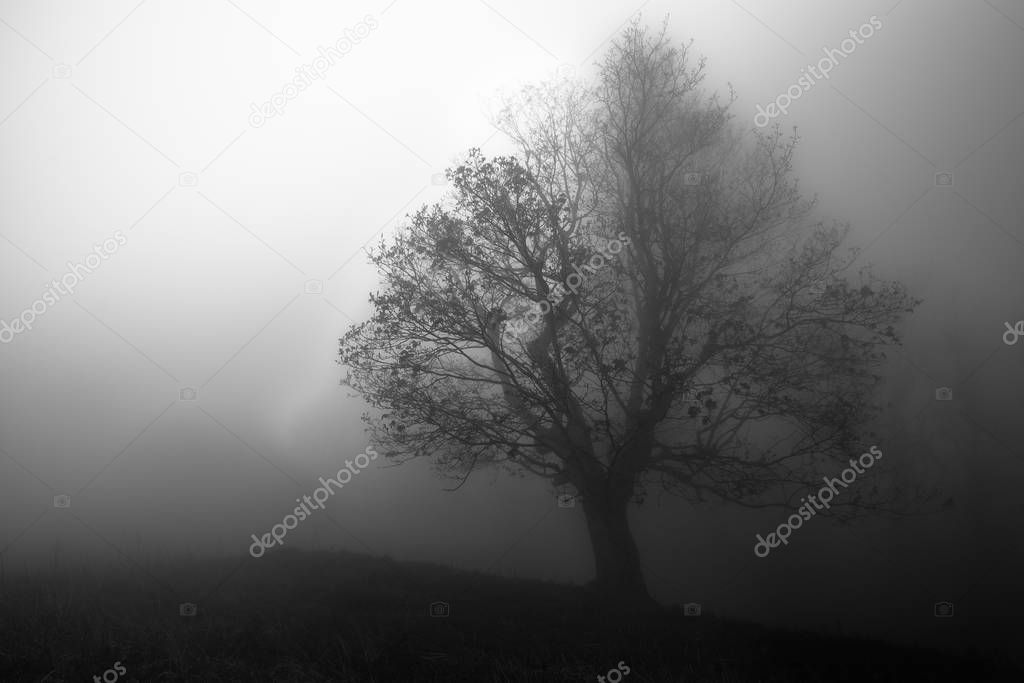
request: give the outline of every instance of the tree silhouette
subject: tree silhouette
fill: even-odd
[[[838,255],[847,227],[810,221],[814,203],[802,200],[790,170],[797,139],[783,140],[778,128],[745,139],[730,122],[728,105],[700,94],[704,63],[688,67],[687,50],[634,24],[612,45],[594,87],[563,81],[529,89],[506,109],[498,123],[520,148],[518,157],[485,158],[477,149],[447,175],[455,189],[445,202],[419,209],[399,235],[370,255],[387,287],[370,298],[376,313],[340,339],[340,363],[352,369],[348,382],[382,413],[363,417],[394,460],[430,457],[440,472],[464,481],[475,468],[492,465],[574,486],[586,518],[595,561],[595,586],[609,597],[648,601],[639,553],[628,523],[628,506],[653,484],[695,501],[717,498],[752,507],[787,504],[863,450],[865,430],[878,410],[870,401],[884,345],[899,343],[893,326],[917,304],[898,283],[879,282],[864,268],[855,283],[844,276],[857,252]],[[830,512],[841,518],[878,505],[881,494],[860,486],[845,493]]]

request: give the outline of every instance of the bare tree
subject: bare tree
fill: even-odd
[[[884,345],[899,343],[893,325],[916,304],[899,284],[879,282],[863,269],[856,284],[843,277],[856,254],[838,255],[847,228],[809,222],[813,203],[802,200],[790,170],[796,139],[784,140],[777,129],[747,143],[730,124],[727,106],[700,93],[704,62],[690,69],[686,50],[633,24],[610,49],[594,88],[568,82],[528,89],[499,122],[521,149],[520,157],[484,158],[477,149],[448,174],[455,191],[445,203],[420,209],[389,247],[383,241],[371,258],[385,278],[386,289],[370,297],[376,314],[340,339],[340,362],[352,370],[347,382],[383,412],[364,418],[395,460],[430,457],[441,472],[464,481],[475,468],[494,465],[574,486],[586,517],[595,560],[595,585],[608,595],[643,602],[649,599],[628,516],[629,503],[654,484],[696,501],[714,497],[753,507],[790,503],[855,454],[877,409],[870,402]],[[880,504],[859,487],[831,510],[841,518]]]

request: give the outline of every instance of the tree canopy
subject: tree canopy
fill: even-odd
[[[862,449],[877,408],[871,400],[885,346],[899,343],[895,326],[917,304],[899,283],[879,281],[867,267],[850,274],[856,251],[840,252],[849,226],[813,220],[815,204],[802,198],[791,170],[797,139],[774,129],[742,135],[719,98],[702,93],[704,62],[689,66],[689,48],[633,24],[609,50],[594,85],[561,81],[530,88],[509,104],[496,124],[516,143],[517,155],[488,158],[476,149],[446,175],[454,188],[444,202],[419,209],[401,232],[370,255],[386,286],[371,297],[375,315],[341,338],[340,362],[351,369],[350,382],[381,413],[364,417],[394,459],[429,457],[443,473],[464,480],[474,469],[488,464],[573,485],[582,503],[595,552],[598,582],[617,592],[643,593],[643,582],[626,517],[626,506],[652,484],[695,501],[716,498],[753,507],[790,502]],[[857,487],[831,510],[840,517],[877,504],[879,492]]]

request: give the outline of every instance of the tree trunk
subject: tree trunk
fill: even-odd
[[[581,502],[585,513],[595,561],[595,578],[591,585],[600,595],[601,599],[620,607],[646,609],[656,605],[648,593],[641,566],[638,550],[629,527],[627,512],[628,508],[628,498],[613,499],[609,496],[599,496],[585,494]]]

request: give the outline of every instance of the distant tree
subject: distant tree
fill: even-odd
[[[395,460],[430,457],[441,472],[464,481],[475,468],[495,465],[574,486],[585,515],[595,560],[595,585],[611,597],[649,601],[638,550],[628,523],[628,506],[654,484],[695,501],[713,497],[752,507],[789,504],[861,452],[876,407],[870,402],[884,345],[899,343],[893,326],[917,304],[898,283],[879,282],[864,268],[855,284],[842,277],[856,255],[837,253],[848,228],[809,222],[812,203],[802,200],[790,171],[796,139],[784,141],[778,129],[744,138],[729,121],[728,105],[700,94],[704,62],[690,69],[685,48],[633,24],[611,48],[593,88],[566,81],[528,89],[506,109],[498,124],[518,144],[519,156],[486,159],[477,149],[447,175],[455,189],[445,203],[422,207],[399,235],[370,255],[387,287],[370,298],[376,313],[340,339],[340,363],[351,368],[348,383],[382,413],[363,417]],[[844,492],[831,511],[841,517],[884,504],[884,494],[859,487]]]

